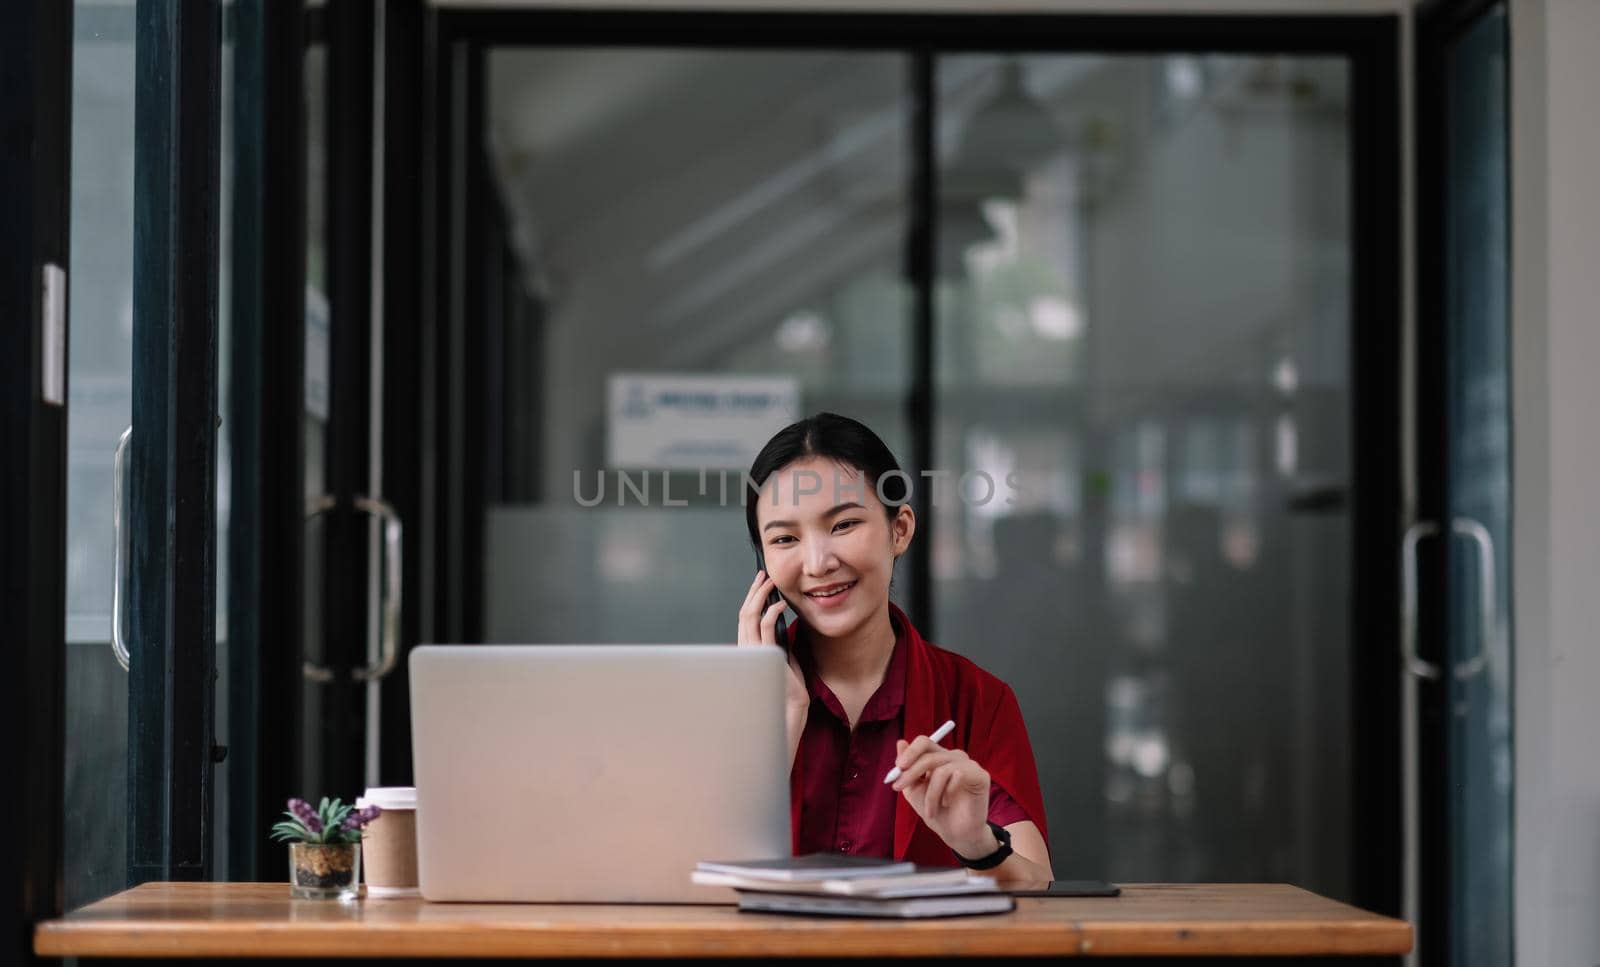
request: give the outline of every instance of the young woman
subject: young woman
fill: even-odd
[[[747,526],[762,563],[739,611],[738,641],[741,646],[783,645],[790,655],[786,713],[790,752],[793,847],[796,855],[818,852],[889,856],[928,865],[965,865],[1007,882],[1052,880],[1041,791],[1021,710],[1010,687],[961,656],[926,642],[888,597],[894,566],[915,535],[916,517],[907,503],[909,480],[883,442],[863,424],[843,416],[822,413],[784,428],[767,443],[750,468],[751,481],[762,489],[746,501]],[[777,621],[787,605],[800,618],[778,638]],[[948,719],[955,729],[937,744],[929,736]],[[889,785],[883,781],[893,767],[901,772]],[[767,604],[774,590],[782,600]]]

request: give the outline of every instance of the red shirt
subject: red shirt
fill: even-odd
[[[835,851],[848,854],[904,857],[904,849],[897,850],[897,815],[903,810],[933,843],[920,842],[922,855],[914,859],[932,865],[958,865],[953,853],[918,818],[903,797],[882,783],[883,775],[894,765],[897,739],[932,733],[932,727],[916,731],[906,729],[908,672],[914,655],[925,660],[929,647],[899,609],[891,605],[891,622],[897,637],[884,680],[863,708],[853,732],[841,702],[818,675],[804,634],[791,633],[791,640],[813,701],[797,754],[791,785],[795,855]],[[992,769],[988,819],[1002,826],[1034,817],[1012,797]],[[965,659],[958,659],[972,671],[986,678],[988,691],[998,686],[1016,707],[1009,688]],[[959,722],[956,732],[943,743],[948,748],[963,732]],[[1025,750],[1029,773],[1033,768],[1031,750]],[[1042,807],[1035,822],[1043,829]],[[960,657],[938,649],[947,659]],[[978,755],[967,749],[974,759],[987,766]],[[1017,708],[1015,725],[1022,726]]]

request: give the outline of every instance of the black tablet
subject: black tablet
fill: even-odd
[[[1092,880],[1055,880],[1047,883],[1021,884],[1014,888],[1007,888],[1003,890],[1015,896],[1090,897],[1113,897],[1120,894],[1120,887],[1104,881]]]

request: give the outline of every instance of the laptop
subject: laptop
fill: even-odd
[[[420,892],[430,901],[728,903],[727,890],[692,884],[690,876],[698,861],[718,857],[774,857],[790,855],[788,754],[783,713],[786,668],[781,650],[720,645],[425,645],[412,650],[409,661]]]

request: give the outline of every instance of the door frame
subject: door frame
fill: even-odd
[[[228,756],[227,875],[233,880],[283,879],[279,848],[261,833],[290,796],[306,794],[297,788],[301,723],[305,501],[304,413],[305,409],[306,143],[304,86],[305,12],[299,0],[236,0],[234,7],[233,173],[234,179],[231,261],[230,501],[227,598],[228,682]]]
[[[129,443],[129,555],[128,884],[155,880],[209,880],[213,847],[213,764],[221,759],[215,736],[218,395],[221,73],[221,0],[193,0],[180,4],[142,0],[137,5],[134,207],[133,435]]]
[[[0,818],[11,833],[0,847],[0,911],[6,930],[0,958],[33,964],[32,924],[61,913],[65,726],[66,418],[68,321],[64,313],[51,363],[45,361],[43,274],[47,264],[68,268],[73,6],[51,0],[16,0],[0,9],[0,126],[9,133],[0,154],[0,248],[0,442],[7,456],[0,467],[0,606],[7,617],[9,673],[0,676],[0,726],[9,740],[0,744],[0,772],[16,779],[12,794],[0,797]],[[45,401],[45,366],[58,368],[60,402]]]
[[[1416,11],[1415,51],[1417,316],[1416,345],[1434,349],[1415,353],[1418,488],[1416,517],[1420,521],[1449,521],[1451,428],[1449,371],[1448,264],[1448,145],[1446,65],[1447,50],[1497,7],[1510,7],[1506,0],[1429,0]],[[1455,876],[1452,837],[1455,813],[1451,793],[1451,689],[1415,680],[1418,816],[1415,850],[1417,873],[1416,957],[1423,964],[1447,964],[1454,961],[1452,886]],[[1441,539],[1421,542],[1416,548],[1418,576],[1415,640],[1419,659],[1436,664],[1449,662],[1450,560],[1456,552],[1447,526]],[[1510,259],[1507,253],[1508,325],[1510,316]],[[1515,951],[1514,921],[1506,927]],[[1508,183],[1506,193],[1508,207],[1514,204]],[[1513,346],[1506,345],[1508,372]]]
[[[148,634],[154,646],[136,655],[154,699],[129,735],[129,761],[145,761],[160,772],[139,784],[130,770],[129,840],[142,835],[151,872],[169,879],[209,876],[215,573],[217,111],[220,6],[212,0],[165,8],[145,1],[138,6],[139,30],[152,32],[135,71],[150,71],[152,86],[140,90],[135,183],[148,188],[136,209],[136,257],[147,272],[136,295],[135,367],[160,367],[161,381],[133,404],[148,426],[144,459],[134,445],[135,495],[153,510],[131,515],[135,549],[153,557],[132,602],[133,642]],[[66,450],[71,308],[65,301],[51,362],[43,361],[43,268],[49,262],[69,272],[73,5],[52,0],[20,0],[5,5],[0,25],[0,114],[28,151],[0,153],[0,207],[11,230],[0,236],[0,408],[8,459],[0,470],[5,526],[3,600],[11,627],[21,629],[13,674],[0,677],[9,740],[0,753],[0,768],[17,777],[18,794],[3,797],[8,829],[27,830],[0,847],[8,873],[0,900],[12,929],[5,945],[22,962],[32,962],[32,925],[63,912],[65,717]],[[56,402],[43,399],[45,369],[59,369]],[[159,137],[145,137],[145,125],[159,125]]]

